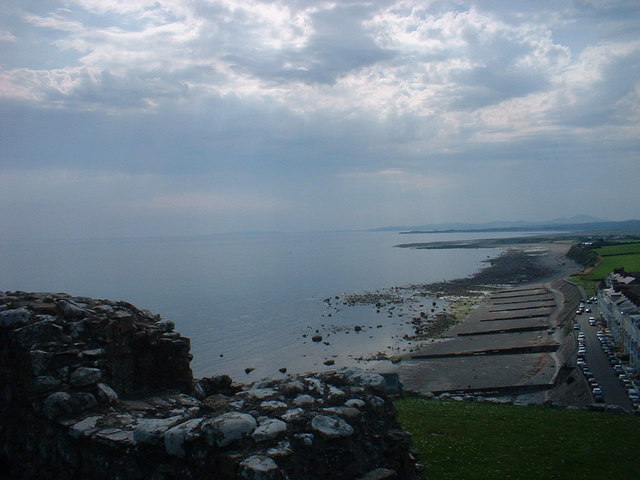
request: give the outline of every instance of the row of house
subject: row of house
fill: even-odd
[[[640,372],[640,273],[626,273],[622,268],[608,275],[598,292],[598,302],[599,310],[609,328],[618,348],[623,355],[628,355],[630,364]]]

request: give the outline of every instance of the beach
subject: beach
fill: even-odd
[[[580,267],[565,257],[571,245],[559,243],[521,243],[511,245],[498,257],[490,259],[486,268],[467,278],[425,285],[414,285],[406,288],[447,299],[451,306],[436,325],[393,364],[378,363],[373,367],[381,373],[397,373],[405,389],[421,394],[461,393],[486,395],[526,396],[530,401],[541,403],[549,397],[566,361],[569,339],[563,327],[567,321],[579,294],[574,286],[564,281],[568,276],[579,271]]]

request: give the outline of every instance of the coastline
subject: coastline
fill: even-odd
[[[410,286],[414,288],[418,288],[428,291],[449,294],[465,293],[489,287],[519,286],[534,283],[544,283],[566,277],[580,270],[579,266],[566,257],[571,245],[567,243],[533,243],[520,240],[520,242],[513,242],[507,247],[501,247],[495,244],[495,240],[479,241],[475,243],[473,248],[506,248],[501,254],[488,260],[489,265],[470,277],[443,282]],[[410,247],[414,248],[427,248],[425,247]],[[429,248],[441,248],[435,246]]]
[[[506,396],[505,400],[532,403],[542,403],[550,399],[568,401],[580,393],[559,391],[554,386],[566,358],[568,344],[564,326],[567,299],[564,290],[568,286],[577,291],[575,287],[564,281],[572,274],[580,271],[580,267],[565,257],[570,244],[519,243],[513,245],[494,258],[487,260],[488,266],[470,277],[435,284],[410,286],[423,294],[432,294],[446,299],[450,306],[436,330],[419,338],[419,344],[392,364],[380,362],[370,366],[378,373],[397,373],[406,390],[422,395],[443,394],[447,392],[459,394]]]
[[[451,328],[465,319],[466,315],[486,297],[489,292],[505,288],[547,283],[566,278],[582,269],[565,256],[571,244],[561,243],[531,243],[520,240],[518,243],[514,242],[497,256],[485,261],[488,265],[469,277],[425,284],[414,284],[401,287],[395,287],[395,291],[403,291],[405,298],[420,297],[441,299],[445,302],[429,315],[414,316],[411,320],[415,333],[412,337],[405,337],[394,347],[396,351],[411,352],[421,345],[410,345],[407,349],[407,341],[431,341],[441,336]],[[487,248],[494,240],[488,240],[486,244],[479,240],[476,248]],[[376,359],[384,359],[385,355],[379,351]]]
[[[499,289],[537,284],[543,284],[566,278],[580,270],[579,266],[565,256],[571,246],[567,244],[547,243],[542,244],[522,242],[513,244],[499,255],[486,261],[489,265],[469,277],[448,281],[415,286],[410,286],[426,294],[442,296],[448,299],[453,313],[448,323],[440,328],[437,333],[441,334],[465,318],[471,309],[482,301],[489,292]],[[480,248],[484,248],[488,245],[483,244]]]
[[[567,243],[539,243],[520,240],[518,244],[514,242],[497,256],[485,260],[488,265],[469,277],[434,283],[409,285],[402,287],[395,287],[393,291],[402,291],[404,298],[434,298],[438,300],[438,306],[427,315],[417,314],[406,321],[413,327],[414,334],[397,339],[396,344],[392,346],[392,352],[382,350],[366,359],[358,359],[366,368],[370,368],[378,372],[396,372],[400,364],[427,345],[442,341],[452,329],[464,324],[470,313],[481,306],[492,292],[512,288],[523,288],[533,285],[548,285],[555,281],[565,279],[582,269],[565,256],[571,245]],[[479,249],[488,246],[483,244]]]
[[[508,247],[496,247],[495,255],[488,256],[480,270],[466,277],[439,282],[400,285],[369,291],[356,291],[326,298],[321,322],[310,324],[300,332],[299,340],[288,347],[290,353],[299,355],[299,364],[283,361],[265,370],[252,362],[244,362],[241,366],[245,371],[240,374],[232,374],[233,378],[242,383],[251,383],[262,377],[278,378],[292,373],[329,371],[333,369],[353,366],[376,371],[386,371],[429,342],[437,341],[458,324],[492,291],[510,286],[549,281],[567,276],[579,269],[564,256],[571,245],[559,243],[541,244],[521,238],[519,243],[514,243]],[[476,248],[487,248],[484,244]]]

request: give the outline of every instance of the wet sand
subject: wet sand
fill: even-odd
[[[509,245],[502,254],[488,261],[489,265],[471,277],[444,282],[412,286],[412,287],[445,294],[466,294],[486,288],[493,289],[508,286],[514,286],[549,282],[561,278],[565,278],[582,269],[565,256],[572,245],[565,243],[518,243]],[[493,239],[485,243],[474,243],[475,248],[485,248],[495,246]],[[415,244],[419,245],[431,245],[429,244]]]

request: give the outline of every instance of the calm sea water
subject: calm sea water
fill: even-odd
[[[211,236],[206,238],[167,239],[105,240],[0,244],[0,290],[64,292],[74,295],[127,301],[174,321],[179,331],[192,340],[193,366],[196,377],[226,373],[232,375],[236,381],[245,382],[266,376],[277,376],[279,367],[295,372],[323,369],[326,359],[332,359],[336,366],[353,364],[355,358],[394,347],[400,337],[409,330],[406,317],[399,310],[378,312],[371,306],[341,308],[337,299],[331,307],[323,300],[351,293],[362,293],[415,283],[426,283],[464,277],[475,273],[488,257],[500,253],[492,249],[461,250],[420,250],[393,248],[399,243],[480,238],[488,238],[492,234],[419,234],[408,236],[390,232],[333,232],[327,233],[240,234]],[[309,336],[317,331],[323,334],[324,342],[311,342]],[[352,330],[355,325],[367,327],[357,333]],[[245,374],[245,368],[255,368],[251,374]]]

